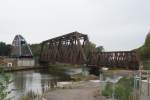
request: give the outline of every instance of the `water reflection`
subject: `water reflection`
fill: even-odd
[[[62,81],[61,78],[62,77],[55,76],[48,73],[47,70],[32,70],[28,71],[24,71],[11,73],[12,79],[13,79],[13,83],[10,84],[9,89],[13,90],[12,91],[9,97],[14,97],[14,100],[18,100],[20,96],[24,95],[31,91],[37,94],[41,94],[47,90],[48,89],[56,87],[57,83],[57,81]]]

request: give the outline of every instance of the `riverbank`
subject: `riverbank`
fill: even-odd
[[[99,78],[95,80],[96,79],[92,80],[94,78],[89,79],[83,78],[84,79],[81,79],[85,81],[73,82],[64,82],[60,83],[58,82],[57,84],[58,88],[54,90],[47,92],[45,95],[46,100],[106,100],[106,97],[102,96],[102,93],[101,93],[104,88],[103,84],[104,85],[106,84],[100,83]],[[124,77],[130,77],[130,74],[132,77],[133,71],[123,70],[110,70],[107,72],[103,73],[106,77],[105,76],[106,80],[109,79],[114,78],[115,81],[116,79],[116,78],[121,76]],[[88,76],[87,76],[88,78],[90,77]]]
[[[96,98],[102,98],[102,96],[100,96],[100,86],[99,82],[92,82],[89,80],[97,80],[100,78],[99,77],[92,75],[83,76],[81,72],[82,72],[82,68],[73,68],[68,66],[67,70],[60,66],[63,69],[57,69],[56,67],[50,68],[52,67],[48,67],[48,69],[33,70],[21,71],[17,71],[12,73],[8,73],[12,78],[13,81],[11,85],[10,83],[9,89],[12,90],[11,94],[9,95],[15,97],[15,99],[13,100],[30,100],[28,99],[19,99],[23,97],[29,97],[30,99],[30,94],[29,96],[27,95],[32,93],[39,96],[41,99],[41,96],[45,95],[47,99],[48,100],[62,100],[64,99],[58,99],[69,96],[71,97],[68,99],[67,98],[65,99],[64,100],[83,100],[87,99],[88,100],[100,100]],[[104,76],[112,78],[110,77],[113,76],[127,76],[133,72],[131,71],[127,71],[121,70],[123,71],[116,71],[118,70],[113,71],[109,70],[111,71],[103,72]],[[90,99],[85,98],[85,96],[89,97]],[[79,95],[80,96],[79,99],[77,96]],[[99,99],[102,100],[106,100],[104,99]],[[67,74],[67,76],[65,75],[63,74]],[[34,96],[33,96],[34,98],[36,97]],[[73,98],[77,98],[75,99]]]
[[[31,70],[36,69],[45,69],[49,67],[43,66],[29,66],[15,67],[8,67],[4,66],[6,67],[0,67],[2,69],[6,72],[10,72],[21,71]]]
[[[60,88],[49,92],[45,94],[45,96],[46,100],[106,100],[105,97],[101,96],[100,95],[100,83],[97,81],[82,81],[78,82],[65,84],[63,88]]]

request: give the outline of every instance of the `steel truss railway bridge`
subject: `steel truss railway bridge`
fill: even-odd
[[[42,42],[41,49],[40,58],[40,62],[43,64],[55,64],[56,62],[74,64],[85,64],[89,67],[100,67],[98,68],[105,66],[111,68],[115,67],[120,68],[130,69],[134,70],[138,70],[139,68],[139,59],[135,51],[122,51],[104,52],[88,52],[88,50],[89,40],[87,35],[77,32],[73,32],[71,33],[54,38],[47,40]]]

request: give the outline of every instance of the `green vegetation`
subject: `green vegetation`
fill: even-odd
[[[40,55],[41,48],[41,44],[31,44],[30,47],[32,51],[34,57],[38,59]]]
[[[100,52],[104,51],[104,47],[103,46],[99,46],[97,47],[96,48],[96,52]]]
[[[149,63],[150,57],[150,32],[149,32],[146,37],[145,42],[143,45],[144,46],[139,47],[141,48],[136,49],[136,51],[138,54],[143,63],[143,65],[145,70],[149,70],[150,68],[150,61]]]
[[[77,82],[78,81],[85,81],[94,80],[98,80],[100,78],[94,75],[90,75],[84,76],[81,72],[80,74],[76,74],[71,76],[71,78],[72,80]]]
[[[70,76],[65,73],[66,69],[66,67],[61,66],[61,67],[57,65],[50,65],[49,67],[49,71],[48,69],[49,73],[50,73],[55,76],[60,76],[62,80],[70,80],[71,79]],[[68,67],[67,66],[67,68],[68,68]]]
[[[150,70],[150,62],[148,61],[143,61],[144,70]]]
[[[21,96],[20,100],[39,100],[43,97],[42,96],[32,91],[29,91],[28,93],[22,96]]]
[[[7,98],[7,95],[11,92],[6,89],[8,89],[8,85],[13,81],[10,80],[10,76],[4,73],[2,68],[1,70],[0,68],[0,100],[11,100]]]
[[[136,50],[142,60],[146,60],[150,59],[150,32],[149,32],[146,37],[144,45],[139,48]]]
[[[61,63],[56,62],[58,63],[52,64],[50,64],[49,67],[62,68],[60,69],[73,68],[81,68],[82,66],[83,65],[79,65],[73,64],[75,65],[71,64]]]
[[[89,42],[84,49],[85,55],[87,59],[87,63],[89,61],[92,53],[95,53],[104,51],[104,47],[102,46],[97,46],[96,48],[96,44],[95,44],[91,42]]]
[[[104,47],[102,46],[95,46],[97,45],[91,42],[89,42],[89,43],[86,47],[84,51],[85,51],[86,56],[88,57],[88,54],[91,52],[100,52],[104,51]]]
[[[10,56],[11,49],[11,45],[7,44],[4,42],[0,42],[0,56]]]
[[[12,46],[9,44],[4,43],[6,42],[0,42],[0,56],[10,56],[11,54],[10,55],[11,51]],[[32,51],[35,58],[38,58],[40,56],[41,44],[31,44],[30,46]]]
[[[115,90],[114,88],[115,94],[116,95],[114,95],[116,99],[121,100],[132,100],[131,97],[132,97],[133,87],[133,78],[129,78],[125,77],[121,79],[120,79],[118,83],[116,84],[115,85]],[[107,97],[110,98],[112,97],[113,90],[113,86],[112,83],[108,83],[105,88],[102,92],[102,95]]]
[[[91,42],[89,42],[86,46],[84,51],[87,57],[89,53],[95,51],[96,46],[97,45]]]

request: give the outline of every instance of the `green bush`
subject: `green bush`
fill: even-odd
[[[3,69],[0,69],[0,100],[9,100],[11,99],[7,99],[7,95],[11,92],[6,89],[8,89],[8,85],[12,82],[9,75],[8,75],[3,72]]]
[[[102,95],[108,98],[112,96],[113,89],[112,86],[113,88],[112,84],[108,83],[105,88],[102,92]]]
[[[136,50],[138,54],[142,60],[150,59],[150,52],[149,54],[150,50],[150,32],[149,32],[146,37],[145,42],[143,45],[144,46],[139,47],[141,48],[136,49]]]
[[[144,70],[150,70],[150,62],[146,61],[143,61],[143,64]]]
[[[115,85],[115,96],[114,94],[115,98],[117,98],[119,100],[131,100],[132,93],[133,89],[133,78],[125,78],[127,77],[120,79],[118,83],[116,84]],[[110,98],[112,97],[113,89],[113,85],[110,83],[108,83],[105,88],[102,92],[102,95],[107,97]]]

